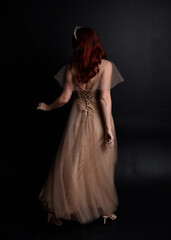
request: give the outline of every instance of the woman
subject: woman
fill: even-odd
[[[56,157],[52,162],[47,179],[39,195],[39,198],[44,208],[48,213],[48,218],[47,222],[51,221],[57,225],[62,225],[62,219],[73,220],[77,221],[82,224],[88,223],[102,216],[105,224],[108,217],[113,220],[117,217],[113,212],[117,211],[118,203],[118,199],[114,181],[114,172],[117,159],[117,143],[114,123],[111,108],[111,100],[110,89],[120,82],[124,81],[116,67],[111,61],[105,59],[105,54],[101,46],[97,35],[90,27],[77,27],[74,29],[73,42],[74,53],[69,64],[64,67],[54,76],[63,88],[62,94],[53,102],[49,105],[42,103],[38,104],[37,110],[49,111],[61,107],[69,101],[74,91],[75,97],[70,114]]]

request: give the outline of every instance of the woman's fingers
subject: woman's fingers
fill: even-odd
[[[110,147],[114,144],[114,140],[112,139],[105,144],[106,147]]]
[[[43,106],[46,104],[42,103],[38,103],[38,105],[36,109],[39,110],[44,110],[45,107]]]
[[[41,103],[38,103],[38,105],[36,109],[39,110],[41,107]]]
[[[49,109],[47,104],[43,102],[41,103],[39,103],[37,107],[37,111],[38,110],[48,111]]]
[[[114,143],[114,138],[112,132],[108,132],[106,136],[106,140],[107,140],[105,144],[106,147],[111,147]]]
[[[112,143],[104,145],[107,147],[110,147],[115,143],[112,142]]]

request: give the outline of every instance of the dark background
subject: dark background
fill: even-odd
[[[171,121],[170,106],[171,72],[170,68],[171,58],[171,33],[170,29],[171,17],[171,1],[164,0],[138,1],[134,0],[100,1],[75,1],[5,1],[0,9],[1,21],[1,52],[0,56],[1,74],[1,118],[2,122],[1,135],[2,141],[0,177],[1,231],[3,237],[10,236],[17,239],[50,239],[58,237],[58,239],[71,238],[71,227],[73,239],[107,239],[109,235],[116,239],[164,239],[168,233],[170,201],[171,151],[170,147]],[[113,113],[118,143],[118,163],[116,169],[116,184],[120,201],[116,223],[110,223],[103,229],[102,219],[96,221],[85,228],[66,223],[64,230],[49,229],[45,224],[46,220],[38,201],[38,195],[47,176],[49,166],[56,153],[72,103],[73,98],[63,107],[50,112],[36,112],[36,106],[40,101],[50,103],[63,91],[53,77],[64,64],[68,63],[73,52],[71,42],[73,31],[76,25],[89,26],[95,30],[99,37],[108,59],[115,63],[122,75],[125,81],[119,84],[111,91],[113,103]]]

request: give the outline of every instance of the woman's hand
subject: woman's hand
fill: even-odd
[[[49,111],[50,110],[48,105],[46,103],[42,102],[43,103],[39,103],[36,109],[37,110]]]
[[[111,130],[106,130],[106,139],[105,146],[107,147],[111,147],[114,143],[114,138],[113,134]]]

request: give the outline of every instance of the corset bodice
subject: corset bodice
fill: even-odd
[[[75,88],[77,99],[80,109],[81,110],[83,110],[86,114],[86,115],[91,112],[92,114],[95,111],[99,110],[97,109],[99,101],[98,100],[98,95],[97,91],[92,91],[92,89],[87,89],[85,90],[78,86],[75,87]]]

